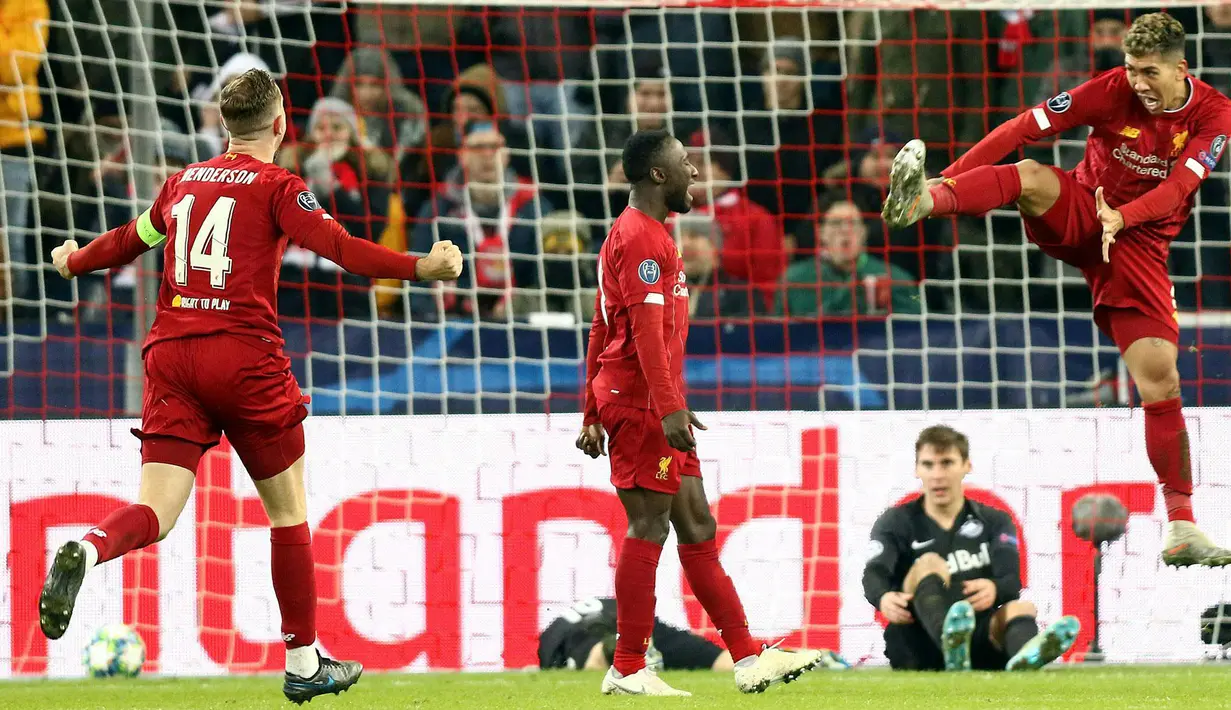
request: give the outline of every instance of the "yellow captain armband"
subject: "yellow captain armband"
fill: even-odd
[[[137,231],[139,236],[145,244],[151,247],[155,247],[165,241],[166,237],[153,226],[149,210],[147,210],[138,217],[137,224]]]

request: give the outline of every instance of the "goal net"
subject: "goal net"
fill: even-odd
[[[1183,661],[1202,657],[1199,614],[1229,594],[1224,572],[1162,569],[1156,555],[1165,515],[1143,447],[1141,416],[1116,349],[1093,325],[1084,279],[1028,245],[1016,211],[937,221],[891,234],[878,219],[892,157],[907,139],[926,139],[933,174],[1006,119],[1120,63],[1119,40],[1146,3],[834,1],[455,4],[284,0],[26,0],[0,27],[0,413],[0,551],[0,675],[79,674],[83,641],[105,621],[133,623],[148,642],[150,671],[208,673],[278,670],[282,661],[260,506],[241,464],[224,445],[205,460],[182,525],[163,543],[100,570],[85,589],[104,603],[81,613],[63,643],[46,644],[32,611],[50,549],[136,495],[137,443],[126,433],[142,402],[140,342],[151,321],[163,256],[151,251],[133,266],[65,281],[51,267],[50,250],[68,238],[83,243],[143,212],[167,176],[226,148],[214,100],[225,80],[253,66],[271,70],[283,87],[292,126],[277,161],[303,177],[326,209],[355,236],[416,253],[445,238],[461,245],[467,261],[457,284],[372,283],[296,247],[283,260],[278,311],[295,374],[311,401],[308,462],[323,646],[374,668],[515,668],[537,664],[537,631],[577,602],[611,593],[611,565],[625,523],[599,463],[573,452],[601,241],[629,197],[618,155],[636,128],[666,127],[682,140],[700,172],[693,212],[673,218],[693,310],[686,368],[691,408],[711,413],[701,451],[724,554],[758,636],[881,664],[880,623],[859,587],[868,533],[879,512],[913,492],[911,441],[924,425],[943,420],[970,434],[977,454],[972,496],[1009,508],[1018,524],[1026,592],[1046,623],[1069,612],[1084,621],[1078,656],[1094,648],[1094,550],[1070,531],[1071,504],[1089,491],[1117,495],[1131,514],[1127,534],[1104,549],[1099,643],[1112,661]],[[1170,257],[1181,329],[1180,369],[1188,406],[1199,516],[1221,540],[1231,493],[1220,481],[1231,403],[1231,207],[1226,163],[1213,170]],[[1192,73],[1225,92],[1231,90],[1231,11],[1217,4],[1161,3],[1186,25]],[[718,639],[668,552],[660,576],[660,617]],[[1082,131],[1028,147],[1017,156],[1070,168],[1082,157]]]

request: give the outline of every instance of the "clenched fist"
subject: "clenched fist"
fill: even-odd
[[[68,260],[70,255],[79,249],[78,244],[73,240],[67,240],[62,244],[54,248],[51,253],[53,264],[60,275],[66,279],[70,279],[74,278],[68,267]]]
[[[463,264],[461,250],[450,241],[444,240],[435,243],[427,256],[420,259],[417,264],[416,271],[418,279],[422,281],[452,281],[457,279],[462,272]]]

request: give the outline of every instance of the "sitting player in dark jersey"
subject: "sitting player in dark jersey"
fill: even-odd
[[[720,632],[735,662],[735,683],[742,692],[761,692],[776,683],[789,681],[821,662],[816,651],[787,652],[773,647],[762,649],[750,635],[744,609],[733,584],[721,565],[715,538],[717,527],[705,495],[692,427],[705,428],[684,403],[682,374],[689,315],[689,295],[681,252],[663,224],[671,212],[686,213],[691,207],[690,189],[697,174],[681,142],[665,131],[645,131],[632,135],[623,149],[622,165],[631,188],[629,205],[614,223],[598,257],[599,290],[588,345],[584,420],[576,446],[592,458],[605,454],[605,438],[610,435],[611,479],[629,520],[627,535],[620,545],[614,584],[618,607],[618,636],[613,662],[600,688],[604,694],[681,696],[690,694],[671,687],[644,664],[654,624],[656,570],[669,530],[675,528],[681,565],[692,590]]]
[[[1072,645],[1081,626],[1075,617],[1065,616],[1040,634],[1034,604],[1018,599],[1021,588],[1019,546],[1015,524],[1006,512],[965,498],[962,480],[971,469],[968,438],[948,426],[934,426],[923,430],[916,441],[916,475],[922,483],[922,496],[884,511],[873,527],[863,579],[865,597],[889,621],[884,634],[887,657],[895,670],[1023,670],[1040,668],[1060,657]]]
[[[615,598],[591,598],[577,603],[551,622],[540,634],[539,663],[541,669],[606,670],[612,665],[615,649],[617,609]],[[646,654],[647,666],[654,669],[677,670],[712,670],[718,672],[731,672],[735,666],[730,653],[703,637],[655,618],[650,644]],[[848,668],[849,664],[832,651],[823,651],[822,665],[836,669]]]
[[[96,565],[157,542],[171,531],[193,490],[198,463],[224,432],[253,481],[270,521],[272,582],[281,615],[286,658],[283,693],[298,704],[321,694],[342,692],[359,680],[361,664],[324,658],[315,650],[315,576],[304,485],[304,432],[307,402],[293,376],[275,311],[278,274],[288,241],[322,255],[350,272],[374,278],[453,280],[462,272],[461,252],[448,242],[438,242],[422,260],[349,235],[318,203],[301,178],[272,163],[288,125],[281,92],[269,73],[253,69],[230,81],[220,94],[220,114],[230,137],[226,154],[191,166],[167,180],[151,208],[131,222],[96,239],[81,249],[70,240],[52,250],[53,265],[65,279],[129,263],[151,248],[163,247],[165,265],[155,319],[142,349],[145,374],[141,428],[133,432],[141,442],[142,470],[137,502],[114,511],[78,541],[66,542],[57,552],[39,600],[40,625],[47,638],[59,639],[68,627],[84,576]]]
[[[1194,525],[1189,439],[1182,411],[1178,366],[1178,314],[1167,262],[1169,247],[1189,217],[1197,188],[1216,166],[1231,132],[1231,100],[1188,73],[1183,26],[1170,15],[1156,13],[1140,16],[1124,38],[1125,67],[1110,70],[998,127],[933,180],[925,179],[923,143],[911,140],[895,159],[883,215],[890,228],[902,228],[932,215],[978,215],[1014,203],[1023,217],[1027,237],[1045,253],[1081,270],[1093,294],[1095,324],[1117,345],[1143,403],[1146,453],[1162,487],[1169,520],[1161,557],[1166,565],[1231,565],[1231,551],[1214,544]],[[1091,128],[1083,161],[1070,173],[1029,159],[1007,166],[995,164],[1025,144],[1084,125]]]

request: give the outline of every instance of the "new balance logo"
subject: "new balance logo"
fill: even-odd
[[[913,550],[918,550],[923,549],[930,546],[934,543],[934,539],[930,539],[925,541],[912,541],[911,546]]]
[[[1128,126],[1126,126],[1119,131],[1119,135],[1132,139],[1137,139],[1140,135],[1140,129]]]

